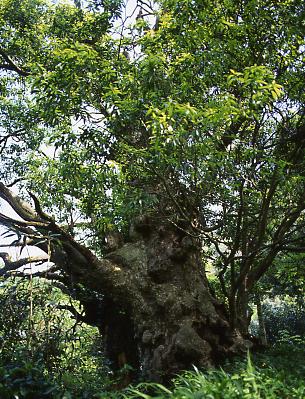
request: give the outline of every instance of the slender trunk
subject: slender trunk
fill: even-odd
[[[258,330],[259,338],[261,342],[262,345],[267,346],[267,338],[264,319],[262,308],[261,298],[259,293],[256,293],[255,298],[255,303],[257,311],[258,321]]]
[[[249,305],[249,293],[247,289],[246,282],[246,278],[245,281],[239,288],[237,292],[236,301],[236,325],[235,327],[240,331],[243,336],[248,336],[249,326],[250,324],[253,311]]]

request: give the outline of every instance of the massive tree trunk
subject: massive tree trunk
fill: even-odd
[[[250,344],[236,331],[231,330],[225,308],[210,293],[200,254],[200,243],[195,241],[180,229],[171,225],[147,218],[142,218],[133,226],[129,241],[105,257],[117,264],[124,272],[127,289],[123,296],[114,297],[109,293],[105,293],[104,302],[100,311],[101,329],[105,338],[106,352],[114,367],[120,368],[124,363],[130,364],[147,379],[162,381],[166,380],[180,370],[190,368],[193,364],[206,368],[233,354],[246,350]]]
[[[239,331],[230,327],[229,319],[224,306],[215,299],[210,292],[201,258],[201,244],[186,233],[184,229],[156,217],[140,217],[132,224],[128,238],[123,241],[118,240],[117,248],[100,260],[88,249],[78,243],[49,217],[42,212],[37,205],[35,210],[2,185],[0,194],[25,221],[14,220],[0,214],[0,222],[23,233],[30,243],[48,251],[49,260],[53,261],[60,272],[43,274],[46,278],[58,279],[61,284],[86,287],[96,293],[96,299],[92,300],[88,297],[80,298],[86,313],[84,318],[87,322],[98,326],[104,338],[106,352],[113,367],[117,370],[127,364],[134,368],[135,372],[150,380],[165,381],[177,372],[195,365],[206,368],[229,356],[246,350],[250,344]],[[5,265],[1,270],[2,276],[16,268],[15,264],[3,253]],[[55,238],[47,242],[40,238],[44,231]],[[29,260],[25,259],[17,265],[26,264]]]

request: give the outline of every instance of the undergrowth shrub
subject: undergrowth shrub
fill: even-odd
[[[43,371],[40,364],[27,361],[20,361],[19,364],[8,364],[0,366],[0,399],[7,399],[50,399],[61,398],[59,388]]]
[[[238,360],[224,364],[222,369],[212,370],[206,372],[195,369],[181,374],[175,378],[170,386],[166,387],[162,385],[148,382],[129,387],[121,392],[113,391],[117,381],[109,371],[103,355],[101,338],[96,329],[85,325],[79,325],[69,316],[58,313],[57,302],[66,300],[56,292],[48,292],[43,286],[34,284],[30,288],[24,283],[15,281],[10,285],[0,285],[0,303],[2,310],[0,317],[0,399],[175,399],[278,399],[305,399],[305,365],[304,361],[305,341],[302,336],[292,335],[288,332],[281,332],[278,336],[277,342],[266,352],[249,355],[246,361]],[[35,299],[35,305],[31,313],[30,299]]]
[[[194,371],[187,371],[174,379],[172,387],[168,388],[162,385],[154,383],[142,383],[134,387],[130,387],[120,394],[116,393],[110,394],[104,393],[97,397],[101,399],[213,399],[276,399],[280,398],[291,399],[298,399],[305,398],[305,388],[304,377],[305,375],[300,368],[300,373],[286,372],[286,368],[281,369],[268,364],[268,355],[260,355],[255,357],[257,365],[254,366],[249,355],[246,362],[238,361],[232,364],[227,364],[224,369],[202,372],[195,368]],[[287,369],[290,366],[286,364]]]
[[[286,332],[286,336],[292,336],[297,335],[301,336],[305,338],[305,311],[304,307],[300,307],[293,303],[291,304],[284,301],[278,304],[272,303],[265,303],[263,307],[264,318],[265,326],[267,337],[268,342],[272,344],[282,339],[284,330]]]

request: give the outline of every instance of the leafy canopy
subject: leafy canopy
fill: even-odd
[[[118,225],[124,228],[135,214],[154,212],[176,224],[181,219],[186,222],[186,229],[205,243],[206,253],[219,269],[224,293],[231,289],[233,296],[241,282],[248,278],[250,287],[268,268],[280,251],[292,250],[302,242],[304,235],[304,153],[305,139],[304,116],[304,59],[305,5],[299,0],[269,1],[188,1],[166,0],[158,2],[154,11],[143,3],[141,16],[132,24],[118,1],[75,3],[59,1],[54,4],[40,0],[5,0],[0,5],[1,109],[1,177],[8,182],[17,177],[24,179],[24,186],[37,193],[43,206],[52,211],[60,221],[75,225],[76,214],[81,217],[78,226],[87,231],[96,250],[99,237],[109,226]]]

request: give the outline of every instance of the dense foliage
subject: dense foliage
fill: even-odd
[[[83,5],[57,2],[53,5],[41,0],[5,0],[0,7],[2,72],[1,79],[1,109],[2,177],[8,182],[17,177],[23,179],[23,186],[37,194],[42,205],[53,213],[73,234],[80,233],[97,253],[101,251],[101,237],[112,225],[124,229],[136,214],[157,211],[173,223],[184,220],[186,230],[204,242],[206,255],[218,270],[223,293],[228,301],[231,315],[239,314],[249,292],[282,251],[300,250],[304,234],[304,99],[302,86],[304,81],[304,4],[299,1],[255,1],[193,2],[161,1],[155,11],[143,3],[140,16],[131,27],[132,20],[120,17],[121,3],[114,1],[103,3],[92,1]]]
[[[64,294],[50,283],[43,283],[36,280],[25,281],[14,279],[1,284],[0,294],[1,315],[0,320],[0,396],[4,399],[11,399],[17,396],[21,398],[67,398],[73,397],[90,398],[95,393],[114,382],[102,353],[102,344],[97,329],[82,323],[76,316],[76,311],[81,311],[79,304]]]
[[[289,372],[285,367],[281,369],[271,366],[269,362],[277,358],[267,357],[258,359],[256,368],[252,363],[249,357],[247,362],[233,364],[225,371],[212,371],[208,373],[203,373],[197,370],[192,372],[188,372],[178,377],[174,382],[174,387],[170,389],[154,384],[143,384],[135,389],[131,388],[122,398],[126,399],[202,399],[206,398],[225,399],[249,398],[254,399],[284,398],[287,397],[296,399],[304,396],[304,385],[302,381],[304,373],[304,368],[301,361],[296,366],[300,368],[294,373]]]
[[[65,399],[84,399],[88,398],[105,399],[168,399],[241,398],[263,399],[290,398],[300,399],[305,393],[304,377],[305,371],[303,359],[304,349],[304,340],[299,337],[284,336],[265,354],[248,355],[248,359],[227,363],[222,370],[211,370],[207,372],[196,370],[186,372],[176,377],[169,386],[146,382],[117,392],[120,385],[118,380],[114,379],[99,355],[99,346],[97,333],[91,328],[77,324],[67,313],[58,319],[57,303],[66,304],[72,302],[56,289],[34,281],[30,290],[29,284],[21,281],[11,281],[1,288],[1,302],[6,304],[0,308],[6,311],[1,317],[0,393],[3,399],[23,398],[28,399],[44,398]],[[41,306],[53,309],[46,315],[42,310]],[[18,340],[8,332],[20,333]],[[30,305],[33,299],[34,308]],[[72,304],[77,308],[77,302]],[[15,318],[18,311],[19,318]]]
[[[9,212],[0,213],[0,222],[11,245],[20,248],[18,257],[12,257],[5,240],[0,275],[4,279],[1,288],[1,380],[3,396],[21,395],[62,395],[68,384],[66,397],[89,396],[99,391],[94,382],[99,371],[98,386],[109,383],[105,365],[85,354],[91,350],[78,335],[86,334],[58,311],[71,310],[74,319],[95,325],[121,357],[119,330],[129,331],[126,348],[140,348],[140,359],[134,359],[135,368],[165,376],[193,362],[193,356],[205,366],[250,347],[248,329],[255,304],[260,330],[267,329],[269,341],[280,338],[282,327],[290,325],[290,333],[303,333],[290,321],[286,306],[293,303],[300,314],[304,314],[305,164],[305,63],[305,4],[299,0],[226,0],[218,1],[160,0],[153,4],[140,0],[132,7],[117,0],[58,1],[38,0],[2,0],[0,6],[0,198],[14,209],[18,217]],[[284,386],[279,370],[258,365],[257,373],[249,361],[243,370],[234,372],[189,373],[177,380],[173,390],[159,386],[149,387],[149,393],[124,392],[125,398],[142,397],[189,398],[228,393],[228,397],[301,397],[305,391],[298,373]],[[72,297],[70,304],[49,286],[48,297],[36,290],[36,276],[51,282]],[[281,301],[283,312],[270,312],[266,307],[267,300]],[[73,373],[92,388],[78,392]],[[13,276],[29,281],[27,286],[4,281]],[[78,357],[90,362],[83,370],[74,356],[74,345]],[[36,256],[28,255],[34,247],[41,252]],[[79,300],[83,308],[75,309],[73,300]],[[31,262],[31,274],[21,268]],[[278,331],[268,331],[278,321]],[[262,323],[261,311],[265,312],[265,327]],[[46,261],[48,270],[39,269]],[[159,337],[155,329],[164,328]],[[19,363],[24,356],[30,362]]]

